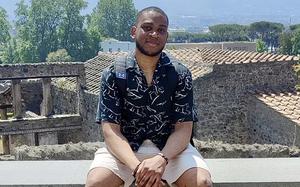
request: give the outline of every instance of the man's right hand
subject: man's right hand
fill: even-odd
[[[139,167],[136,174],[136,183],[137,187],[162,187],[163,185],[163,181],[162,183],[161,178],[163,174],[167,163],[166,164],[166,160],[159,155],[157,155],[151,158],[143,160]]]

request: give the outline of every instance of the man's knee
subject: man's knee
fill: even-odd
[[[86,182],[85,187],[99,187],[104,186],[103,182],[98,179],[94,177],[88,177]]]
[[[210,187],[214,186],[212,184],[211,178],[207,176],[198,176],[197,179],[197,187]]]
[[[210,174],[207,170],[199,168],[192,168],[188,170],[175,182],[177,186],[182,187],[212,187],[212,181],[210,175]]]
[[[114,187],[118,187],[123,184],[123,181],[117,176],[109,170],[105,168],[96,168],[92,170],[88,174],[85,187],[105,187],[109,186]]]
[[[86,182],[85,187],[102,187],[113,186],[117,186],[119,187],[119,185],[117,184],[110,183],[110,185],[108,181],[104,180],[94,177],[88,177]]]

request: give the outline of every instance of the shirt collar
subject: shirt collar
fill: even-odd
[[[137,63],[135,57],[135,52],[133,51],[132,53],[131,51],[127,57],[126,62],[126,69],[133,68],[138,68]],[[168,57],[169,55],[165,52],[163,51],[161,54],[160,58],[159,59],[158,66],[156,67],[161,68],[159,67],[165,66],[171,64],[171,61],[169,57]]]

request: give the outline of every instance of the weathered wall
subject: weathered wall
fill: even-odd
[[[206,48],[219,49],[226,50],[230,50],[249,51],[256,51],[256,46],[255,42],[215,42],[213,43],[167,43],[165,48],[168,49],[178,49],[197,48],[201,49]]]
[[[264,145],[260,144],[247,145],[247,144],[242,145],[240,144],[225,144],[222,142],[207,142],[199,141],[195,140],[195,146],[204,158],[255,158],[278,157],[300,157],[300,147],[290,147],[281,145],[265,144]],[[103,142],[92,142],[85,143],[81,142],[76,144],[53,145],[33,146],[25,146],[17,147],[14,154],[15,160],[90,160],[94,158],[94,154],[97,149],[104,146]]]
[[[42,86],[41,80],[33,80],[29,81],[23,81],[21,85],[21,91],[23,102],[25,107],[24,110],[27,111],[31,111],[39,115],[40,115],[40,105],[43,99],[43,95]]]
[[[96,113],[98,101],[98,96],[89,92],[85,92],[85,99],[87,112],[87,116],[86,123],[81,130],[71,131],[73,132],[65,131],[61,131],[59,134],[59,143],[69,142],[90,141],[96,141],[103,140],[100,129],[99,130],[99,125],[95,123]],[[55,86],[53,86],[54,101],[54,109],[56,114],[76,113],[77,107],[77,94],[74,92],[67,89],[63,89]]]
[[[269,107],[265,104],[259,100],[254,97],[249,98],[248,111],[248,116],[249,130],[252,143],[278,144],[290,146],[300,146],[300,140],[297,134],[300,130],[300,127],[296,123]]]
[[[194,81],[194,94],[199,120],[195,129],[196,137],[201,140],[217,140],[229,143],[251,143],[251,135],[249,132],[250,127],[247,118],[248,113],[247,104],[249,92],[257,90],[262,90],[269,89],[273,90],[284,89],[293,89],[296,82],[296,76],[294,75],[291,63],[279,63],[262,63],[242,64],[220,65],[215,65],[212,72]]]

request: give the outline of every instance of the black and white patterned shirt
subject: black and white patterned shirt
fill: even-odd
[[[99,99],[98,109],[96,121],[98,123],[105,121],[121,125],[121,132],[127,139],[133,151],[137,151],[144,140],[149,139],[161,150],[165,145],[168,138],[173,131],[175,122],[197,121],[193,106],[193,96],[192,77],[190,72],[185,66],[169,57],[164,53],[162,53],[155,71],[153,77],[152,85],[148,87],[146,79],[142,71],[139,67],[132,53],[127,60],[126,73],[127,71],[126,88],[126,92],[122,94],[122,90],[118,86],[116,81],[115,66],[111,66],[103,71]],[[167,71],[171,71],[171,67],[177,75],[170,77]],[[177,80],[169,80],[173,78],[177,76]],[[171,87],[172,83],[174,88]]]

